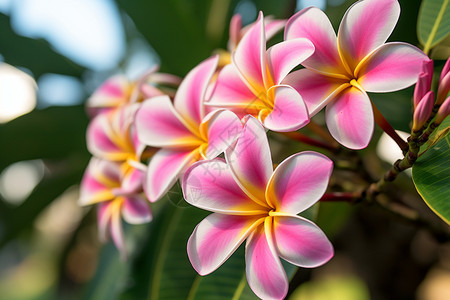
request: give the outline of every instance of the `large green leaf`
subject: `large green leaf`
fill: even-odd
[[[80,77],[85,69],[53,50],[47,41],[40,39],[34,39],[21,36],[16,34],[12,29],[10,25],[10,17],[0,13],[0,53],[4,58],[5,62],[14,65],[28,68],[36,78],[45,73],[54,73]]]
[[[435,45],[445,38],[450,32],[450,6],[449,4],[450,0],[423,0],[420,9],[417,28],[419,41],[424,46],[424,52],[428,54],[429,50]]]
[[[417,190],[429,207],[446,222],[450,225],[450,146],[450,137],[448,132],[440,137],[441,138],[434,142],[428,150],[421,155],[412,167],[413,180]],[[442,130],[450,125],[450,118],[447,118],[438,130]]]
[[[238,249],[224,264],[211,274],[202,277],[198,275],[190,291],[188,300],[250,300],[259,299],[250,288],[245,275],[245,245],[241,245]],[[288,278],[291,278],[297,270],[297,267],[284,261],[282,261],[284,267],[286,271]]]
[[[88,121],[83,106],[68,106],[66,107],[52,107],[42,110],[35,110],[28,114],[18,118],[5,124],[0,124],[0,139],[2,143],[0,150],[0,171],[10,164],[18,161],[36,159],[66,159],[75,155],[81,155],[86,158],[89,156],[85,144],[85,134]]]
[[[140,241],[144,244],[139,255],[137,255],[131,269],[131,276],[135,283],[122,293],[121,299],[186,299],[197,274],[190,264],[187,255],[186,247],[188,238],[199,221],[208,214],[207,212],[191,207],[182,207],[174,205],[181,196],[178,192],[177,196],[166,197],[160,201],[171,203],[166,203],[159,214],[154,219],[146,240]],[[168,201],[174,199],[177,201]]]

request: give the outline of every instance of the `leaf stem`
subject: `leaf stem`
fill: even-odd
[[[342,202],[357,203],[361,196],[360,193],[350,192],[333,192],[329,193],[325,193],[319,201],[322,202]]]
[[[329,143],[336,147],[339,147],[339,145],[337,141],[331,136],[331,134],[320,125],[315,122],[316,121],[311,120],[310,121],[306,127],[312,131],[320,137]]]
[[[334,153],[335,153],[340,149],[338,145],[336,144],[330,144],[314,139],[296,131],[292,132],[281,132],[280,134],[292,140],[293,140],[307,144],[313,146],[325,149]]]
[[[403,152],[404,153],[409,150],[408,149],[408,144],[399,136],[395,130],[390,124],[384,117],[375,105],[372,102],[372,106],[376,123],[394,140]]]

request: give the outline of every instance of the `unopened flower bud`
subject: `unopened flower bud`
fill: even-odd
[[[449,73],[450,73],[450,57],[446,62],[441,72],[440,77],[440,82],[442,81],[445,76]]]
[[[447,97],[446,99],[440,107],[437,114],[435,121],[435,123],[440,124],[444,121],[444,120],[450,113],[450,97]]]
[[[414,109],[416,109],[418,104],[425,95],[426,93],[430,91],[431,85],[428,85],[428,74],[424,73],[421,73],[415,87],[413,101],[414,99]]]
[[[442,79],[439,83],[439,85],[437,95],[436,104],[438,105],[442,104],[448,95],[448,94],[450,90],[450,72],[448,72]]]
[[[431,86],[433,74],[433,62],[432,60],[428,60],[424,62],[423,61],[422,69],[422,73],[420,73],[419,78],[416,84],[414,92],[414,108],[415,110],[418,104],[425,95],[425,94],[431,90]]]
[[[431,86],[433,74],[433,60],[430,59],[424,62],[423,63],[422,68],[422,72],[428,75],[428,79],[427,86],[429,86],[429,91],[431,88]]]
[[[414,112],[413,121],[413,126],[412,130],[417,131],[421,129],[422,127],[427,121],[431,115],[433,109],[434,103],[434,93],[430,90],[420,101],[416,108]]]

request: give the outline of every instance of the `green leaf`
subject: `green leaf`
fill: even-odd
[[[419,41],[423,45],[425,54],[428,54],[431,48],[437,44],[447,36],[450,32],[450,11],[449,0],[423,0],[420,9],[417,28]]]
[[[182,197],[179,192],[175,197],[173,194],[159,201],[164,203],[160,213],[156,215],[151,224],[151,228],[147,236],[147,240],[140,241],[143,245],[142,249],[133,262],[130,274],[135,283],[120,294],[120,299],[186,299],[197,274],[191,265],[187,256],[187,252],[186,248],[188,239],[195,227],[208,213],[193,207],[184,207],[173,205]],[[170,201],[173,199],[177,201]]]
[[[249,286],[245,274],[245,243],[236,250],[236,251],[222,266],[212,273],[206,276],[197,276],[189,294],[188,300],[251,300],[259,299],[254,293]],[[289,279],[292,277],[298,268],[295,266],[282,260],[283,266]]]
[[[40,39],[33,39],[18,35],[13,31],[10,25],[10,17],[0,13],[0,53],[4,58],[5,62],[12,65],[26,67],[32,72],[36,79],[41,75],[45,73],[54,73],[80,77],[85,69],[62,55],[54,51],[47,41]]]
[[[441,138],[434,143],[430,148],[419,157],[413,166],[412,169],[413,180],[417,190],[429,207],[440,217],[447,223],[450,225],[450,146],[450,137],[447,131],[446,135],[441,135]],[[448,117],[445,122],[441,126],[447,126],[450,121]]]
[[[213,50],[219,46],[215,38],[208,36],[207,31],[208,16],[210,9],[212,0],[189,1],[179,0],[157,1],[136,0],[132,1],[118,0],[117,2],[120,8],[124,10],[132,19],[137,28],[159,55],[161,59],[162,70],[174,73],[183,76],[196,65],[211,55]],[[227,23],[224,21],[222,30],[218,30],[222,35]],[[221,16],[227,15],[228,6],[222,13]]]
[[[42,110],[35,110],[27,114],[5,124],[0,124],[0,139],[2,142],[0,149],[0,170],[17,161],[36,159],[66,159],[73,156],[82,156],[87,159],[89,155],[86,149],[85,140],[85,134],[88,121],[84,107],[80,106],[69,106],[65,107],[52,107]]]

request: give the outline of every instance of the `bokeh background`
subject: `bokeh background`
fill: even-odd
[[[85,144],[85,132],[88,121],[84,106],[86,99],[103,81],[112,75],[122,73],[132,80],[157,63],[162,71],[182,76],[217,49],[226,47],[229,21],[233,13],[241,13],[245,25],[255,20],[259,10],[279,18],[287,18],[300,9],[312,5],[318,6],[326,11],[336,29],[345,11],[354,1],[336,0],[195,0],[144,1],[140,0],[0,0],[0,299],[152,299],[151,285],[157,280],[151,270],[157,261],[167,260],[157,251],[163,249],[169,257],[172,248],[154,248],[168,234],[173,234],[182,248],[197,221],[205,215],[188,208],[177,199],[169,201],[171,209],[153,208],[165,216],[150,224],[127,228],[129,243],[135,254],[128,263],[119,260],[117,251],[111,243],[102,246],[98,241],[95,214],[93,208],[82,208],[77,205],[79,182],[90,157]],[[429,300],[450,299],[450,243],[426,230],[400,221],[371,206],[332,203],[322,210],[318,221],[335,245],[336,257],[322,268],[300,271],[295,274],[289,295],[290,299],[364,300],[369,299],[418,299]],[[411,88],[403,92],[375,96],[376,103],[396,129],[409,132]],[[390,40],[398,40],[417,45],[416,22],[421,0],[399,0],[402,10],[399,22]],[[376,153],[380,132],[377,128],[371,147],[358,154],[373,165],[374,173],[383,172],[389,165],[378,158],[395,159],[394,150],[383,143],[384,153]],[[433,221],[439,223],[416,193],[409,177],[404,174],[397,183],[410,191],[399,196]],[[189,224],[183,229],[171,229],[170,216]],[[159,281],[170,282],[169,275],[162,274]],[[161,292],[160,299],[178,299],[170,296]],[[186,214],[197,220],[188,222]],[[194,282],[195,271],[188,270],[192,276]],[[222,286],[219,281],[209,286]],[[438,68],[444,61],[436,61]],[[187,264],[180,262],[179,269]],[[281,41],[281,34],[274,39]]]

